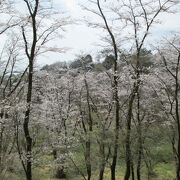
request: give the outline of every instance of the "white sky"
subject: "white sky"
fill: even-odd
[[[53,59],[49,59],[47,54],[46,54],[47,59],[46,61],[42,60],[39,60],[39,64],[50,64],[56,61],[63,61],[65,60],[70,61],[74,59],[76,54],[80,53],[81,52],[90,53],[93,55],[95,55],[99,48],[98,48],[97,44],[100,43],[100,37],[99,30],[90,28],[85,25],[81,24],[82,25],[72,25],[67,28],[67,33],[65,34],[65,38],[61,40],[59,40],[59,43],[63,46],[69,47],[72,49],[67,52],[63,54],[56,55],[52,55]],[[151,37],[154,41],[158,41],[159,38],[168,33],[172,31],[176,31],[180,30],[180,13],[176,14],[164,15],[160,17],[162,24],[156,25],[156,27],[150,32],[152,33]],[[82,18],[82,17],[87,15],[87,13],[80,8],[79,4],[86,3],[87,0],[54,0],[54,4],[55,2],[59,8],[61,7],[71,14],[71,15],[74,19],[78,18]]]
[[[82,23],[79,25],[70,25],[66,28],[67,32],[65,33],[65,37],[62,39],[57,40],[58,46],[64,47],[68,47],[72,50],[67,51],[66,53],[60,54],[51,53],[43,56],[38,59],[38,66],[42,66],[46,64],[51,64],[57,61],[73,61],[76,56],[76,54],[78,54],[82,52],[89,53],[94,56],[98,51],[101,48],[96,45],[101,42],[100,40],[100,36],[102,32],[99,31],[99,29],[93,29],[86,26],[86,25]],[[151,39],[155,40],[153,41],[158,41],[159,38],[171,31],[176,31],[180,30],[180,13],[176,14],[164,15],[160,18],[163,24],[156,25],[152,31]],[[72,18],[77,19],[82,18],[85,16],[87,16],[87,12],[83,11],[80,7],[79,4],[86,4],[86,0],[53,0],[56,8],[65,11],[70,14]]]
[[[43,60],[39,60],[39,64],[50,64],[57,61],[70,61],[74,60],[75,57],[76,59],[76,55],[81,53],[82,52],[89,53],[93,55],[95,55],[98,49],[97,45],[96,47],[96,43],[98,43],[99,39],[99,35],[97,29],[95,29],[88,27],[84,24],[78,21],[78,20],[82,18],[84,15],[85,17],[87,13],[81,9],[80,4],[84,3],[87,0],[54,0],[54,2],[57,6],[57,7],[61,8],[71,15],[72,18],[77,20],[78,24],[70,25],[65,29],[67,30],[63,39],[61,39],[57,42],[64,47],[68,47],[71,49],[66,52],[67,53],[59,54],[51,54],[54,59],[52,60],[48,59],[49,54],[46,54],[47,59],[45,63]]]

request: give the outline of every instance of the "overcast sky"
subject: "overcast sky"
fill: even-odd
[[[58,44],[63,46],[61,47],[67,47],[71,49],[66,52],[66,53],[59,54],[55,54],[51,53],[51,57],[54,57],[50,59],[47,57],[50,55],[46,54],[46,61],[43,60],[45,59],[40,59],[38,64],[50,64],[57,61],[73,61],[77,54],[84,53],[82,52],[89,53],[95,55],[99,48],[95,45],[99,42],[99,36],[98,31],[99,30],[88,27],[84,24],[83,23],[78,21],[78,24],[70,25],[66,27],[66,32],[63,39],[58,40]],[[81,9],[80,4],[86,3],[86,0],[54,0],[55,6],[58,8],[62,9],[72,16],[72,18],[78,20],[84,18],[82,17],[87,15],[87,13],[83,10]]]
[[[100,39],[101,32],[97,29],[95,29],[88,27],[85,24],[81,23],[78,25],[70,25],[65,29],[67,30],[63,39],[59,39],[55,42],[58,43],[58,46],[71,48],[65,53],[61,54],[57,54],[49,53],[38,59],[38,66],[42,66],[46,64],[51,64],[58,61],[71,61],[75,59],[76,55],[82,53],[80,52],[89,53],[93,56],[97,53],[100,48],[96,45],[101,42]],[[168,15],[162,14],[164,15],[160,17],[162,24],[156,25],[152,31],[151,40],[157,41],[164,35],[171,31],[176,31],[180,30],[180,13],[176,13],[178,14],[172,14]],[[86,5],[87,1],[88,0],[54,0],[55,7],[60,10],[62,10],[70,14],[73,19],[79,19],[84,17],[85,16],[89,15],[86,11],[82,10],[80,6],[78,5],[82,4]]]
[[[82,25],[74,25],[68,26],[64,39],[57,41],[64,46],[71,48],[72,49],[63,54],[56,55],[52,55],[53,59],[48,58],[48,54],[46,59],[44,62],[44,59],[39,60],[39,64],[48,64],[52,63],[56,61],[73,60],[75,57],[75,55],[80,53],[81,52],[90,53],[94,56],[98,50],[97,43],[100,43],[99,30],[90,28],[85,25],[81,24]],[[158,41],[158,39],[167,33],[172,31],[176,31],[180,30],[180,15],[179,13],[177,14],[164,15],[160,18],[162,22],[163,23],[155,26],[157,27],[153,29],[151,38],[155,41]],[[75,19],[82,18],[82,17],[87,15],[87,13],[80,8],[79,4],[86,3],[87,0],[54,0],[55,6],[61,8],[71,14],[71,16]]]

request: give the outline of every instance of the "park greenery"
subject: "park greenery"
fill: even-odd
[[[55,180],[59,179],[82,180],[180,180],[180,34],[177,29],[165,36],[159,37],[157,42],[151,41],[151,31],[159,22],[159,16],[168,15],[172,13],[179,15],[179,0],[88,0],[80,5],[83,10],[93,17],[81,19],[81,23],[102,32],[101,42],[101,48],[94,58],[89,52],[79,53],[73,61],[60,61],[40,68],[36,67],[38,61],[45,54],[51,59],[51,53],[58,55],[63,52],[68,53],[61,45],[61,35],[66,36],[63,29],[72,24],[79,24],[71,17],[55,8],[51,0],[0,0],[0,39],[7,38],[0,55],[0,180]],[[58,40],[59,45],[54,45],[54,40]]]

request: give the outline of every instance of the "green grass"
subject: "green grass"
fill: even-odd
[[[168,141],[163,137],[161,132],[157,129],[153,129],[151,133],[156,133],[158,138],[152,139],[147,139],[145,147],[148,147],[150,151],[149,158],[152,159],[153,175],[150,180],[175,180],[175,166],[173,162],[173,156],[171,147]],[[36,157],[34,157],[39,159],[33,168],[33,180],[57,180],[54,175],[55,173],[55,165],[53,161],[53,156],[50,154],[45,154],[41,153]],[[0,176],[0,180],[21,180],[25,180],[25,175],[18,157],[16,157],[12,166],[13,171],[7,171],[5,178],[3,179]],[[76,164],[82,173],[86,174],[86,168],[84,160],[84,155],[82,146],[78,146],[70,150],[73,152],[73,159]],[[98,164],[99,160],[98,147],[95,143],[92,147],[92,176],[91,180],[98,180],[99,168]],[[68,159],[67,165],[68,169],[66,169],[67,176],[66,180],[83,180],[82,176],[78,172],[72,162]],[[117,180],[123,180],[125,172],[125,167],[124,156],[119,158],[116,171],[116,176]],[[111,173],[110,172],[110,168],[106,167],[104,174],[104,180],[110,180]],[[141,170],[142,174],[142,180],[147,180],[147,170],[143,162],[143,166]],[[122,146],[118,154],[124,155],[124,150]]]
[[[155,168],[155,172],[157,175],[157,176],[156,180],[171,180],[175,179],[175,169],[173,164],[167,163],[161,163],[157,164]]]
[[[167,163],[160,163],[156,165],[154,169],[155,174],[156,175],[151,178],[153,180],[173,180],[175,177],[175,172],[173,164]],[[49,165],[50,166],[38,167],[33,170],[33,180],[59,180],[53,176],[55,172],[53,167]],[[4,179],[7,180],[25,180],[25,178],[24,173],[11,173],[9,172]],[[124,165],[123,167],[117,166],[116,175],[117,180],[123,180],[124,174]],[[83,180],[82,176],[75,174],[71,174],[72,172],[73,171],[69,172],[69,170],[67,176],[66,180]],[[106,170],[104,174],[104,180],[110,180],[110,169],[108,168],[106,168]],[[92,180],[98,180],[98,170],[92,172]],[[147,179],[147,176],[145,172],[142,168],[142,179],[145,180]]]

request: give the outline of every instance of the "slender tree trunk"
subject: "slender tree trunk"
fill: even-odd
[[[129,180],[131,173],[131,148],[130,144],[131,132],[131,128],[132,112],[133,104],[135,97],[135,88],[136,84],[134,84],[134,88],[130,98],[128,110],[128,114],[126,126],[127,130],[126,141],[126,170],[124,180]]]
[[[105,166],[105,160],[103,156],[102,162],[100,166],[99,176],[99,180],[103,180],[104,176]]]
[[[113,157],[111,168],[111,180],[115,180],[117,178],[115,177],[116,171],[115,173],[116,169],[117,158],[118,144],[118,139],[119,139],[117,134],[118,134],[117,130],[116,129],[115,135],[114,148],[113,146],[114,150]]]
[[[91,135],[93,127],[93,123],[91,113],[90,98],[88,83],[86,79],[86,75],[84,79],[86,90],[86,97],[88,108],[88,123],[89,129],[87,130],[89,130],[88,134],[89,132],[88,137],[86,143],[86,149],[85,156],[86,164],[88,179],[89,180],[91,179]]]
[[[88,178],[88,180],[92,179],[91,178],[91,162],[90,158],[91,150],[90,151],[91,147],[90,139],[88,139],[88,141],[86,143],[86,149],[85,156],[86,166]]]
[[[178,153],[177,157],[178,155],[177,160],[178,162],[177,163],[176,176],[177,180],[180,180],[180,124],[178,124]]]
[[[104,129],[103,127],[103,132],[101,140],[101,142],[99,142],[99,147],[100,145],[99,150],[101,158],[100,168],[99,175],[99,180],[103,180],[105,167],[106,163],[105,154],[105,147],[104,142],[105,134]]]
[[[2,153],[3,145],[3,129],[5,128],[1,127],[0,138],[0,175],[3,169],[3,167],[1,166],[3,166],[2,162],[3,152]],[[0,118],[1,118],[1,117],[0,116]]]
[[[58,159],[57,158],[57,150],[54,148],[52,153],[53,155],[54,160]]]
[[[25,113],[25,117],[23,126],[26,142],[26,159],[27,157],[26,164],[26,176],[27,180],[32,180],[32,139],[30,135],[29,128],[30,111],[31,106],[32,92],[33,73],[33,62],[31,61],[29,68],[28,80],[28,84],[27,101],[27,109]]]
[[[137,180],[141,180],[141,163],[143,150],[142,143],[142,125],[140,115],[140,95],[138,91],[137,96],[137,112],[138,110],[137,114],[138,126],[137,130],[138,136],[138,154],[137,167],[136,171],[137,175]]]
[[[136,169],[137,173],[137,180],[141,180],[141,168],[142,154],[142,139],[141,135],[142,137],[141,131],[140,129],[138,140],[138,156],[137,167],[137,171]]]
[[[129,180],[131,171],[131,163],[130,160],[131,162],[131,158],[130,143],[130,130],[128,130],[126,138],[126,170],[124,180]]]
[[[134,165],[131,159],[131,172],[132,180],[135,180],[134,167]]]
[[[114,35],[111,29],[108,24],[108,22],[105,16],[101,7],[100,0],[97,0],[97,2],[98,8],[103,20],[107,31],[112,41],[112,43],[114,54],[114,68],[113,85],[113,93],[115,104],[115,134],[113,155],[111,167],[111,180],[115,180],[116,179],[115,177],[116,171],[117,157],[119,145],[118,143],[119,139],[119,131],[120,127],[119,120],[120,122],[119,115],[119,106],[118,89],[118,74],[117,76],[118,70],[118,49],[116,44],[116,40]]]
[[[115,108],[115,133],[114,146],[114,150],[112,163],[111,168],[111,180],[115,180],[116,179],[115,176],[116,172],[114,171],[116,171],[117,157],[119,145],[119,131],[120,127],[119,120],[120,122],[119,115],[119,105],[118,88],[118,82],[117,78],[118,78],[116,74],[114,76],[114,92]],[[116,59],[114,66],[114,73],[117,73],[117,61]]]
[[[104,171],[105,169],[103,165],[100,169],[99,176],[99,180],[103,180],[104,175]]]
[[[177,162],[178,160],[177,164],[176,175],[177,180],[180,180],[180,124],[179,109],[179,103],[178,94],[180,85],[179,84],[179,73],[180,57],[180,51],[177,53],[179,53],[177,62],[176,67],[175,83],[176,87],[175,88],[175,112],[177,124],[178,138],[177,156]]]
[[[139,94],[140,78],[140,61],[139,63],[140,57],[140,53],[141,49],[137,47],[139,46],[137,45],[136,44],[137,50],[136,61],[137,59],[135,74],[136,72],[136,79],[134,83],[132,92],[130,96],[128,108],[127,120],[126,127],[127,131],[126,140],[126,170],[124,180],[129,180],[131,173],[131,163],[132,159],[131,150],[131,146],[130,142],[131,138],[131,127],[133,112],[133,104],[137,93],[138,94]]]
[[[177,152],[178,150],[177,158],[178,162],[177,163],[176,176],[177,180],[180,180],[180,122],[179,111],[179,107],[178,94],[179,86],[178,77],[178,73],[177,71],[176,73],[177,73],[176,76],[176,84],[175,97],[176,109],[175,107],[176,113],[175,111],[176,115],[177,124],[178,132],[178,148]],[[177,66],[178,67],[180,66],[179,65],[179,60]],[[178,68],[177,69],[178,72],[178,70]]]
[[[39,0],[35,0],[35,3],[33,11],[32,11],[30,2],[26,1],[25,2],[27,6],[30,16],[32,20],[32,44],[29,52],[29,49],[27,39],[23,25],[22,27],[22,33],[25,45],[25,52],[27,57],[29,61],[28,83],[27,95],[26,104],[27,102],[27,107],[24,120],[23,127],[24,132],[26,141],[26,176],[27,180],[32,180],[32,139],[30,135],[29,125],[31,108],[32,98],[33,80],[33,76],[34,64],[36,49],[37,40],[37,36],[36,17],[39,5]]]

